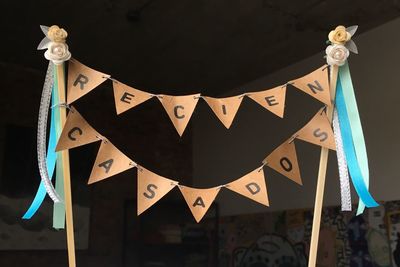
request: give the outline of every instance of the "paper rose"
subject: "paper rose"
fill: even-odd
[[[48,44],[48,48],[44,54],[46,59],[50,60],[56,65],[58,65],[70,59],[71,58],[71,54],[68,49],[68,47],[65,43],[57,42],[51,42]]]
[[[345,27],[343,26],[338,26],[334,29],[336,30],[331,31],[328,36],[330,42],[334,44],[344,44],[350,40],[351,38],[351,34],[348,32],[347,32]]]
[[[64,29],[59,27],[60,26],[54,25],[48,29],[48,31],[47,35],[50,40],[54,42],[65,42],[68,34],[67,33]]]
[[[333,65],[342,66],[346,61],[349,55],[349,51],[344,45],[338,44],[332,44],[334,45],[329,45],[326,49],[326,53],[327,57],[326,57],[328,66],[329,65]]]

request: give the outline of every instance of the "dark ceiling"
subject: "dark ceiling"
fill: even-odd
[[[211,95],[220,95],[229,90],[323,50],[327,34],[337,24],[360,24],[360,32],[369,30],[400,15],[400,4],[398,0],[386,0],[382,1],[364,0],[349,1],[339,0],[272,1],[268,0],[202,0],[190,1],[168,0],[116,0],[50,1],[46,0],[26,1],[1,1],[0,29],[3,37],[1,44],[1,61],[41,70],[45,70],[46,63],[41,52],[34,50],[43,36],[39,29],[40,24],[50,25],[57,24],[65,28],[69,33],[68,42],[74,57],[86,64],[107,73],[129,84],[152,92],[182,94],[198,91]]]

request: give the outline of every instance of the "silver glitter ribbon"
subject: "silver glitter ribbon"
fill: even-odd
[[[54,82],[53,79],[54,71],[54,67],[52,62],[50,60],[48,67],[43,88],[39,110],[38,124],[37,137],[37,151],[39,171],[41,179],[48,194],[52,200],[56,203],[60,203],[61,200],[54,187],[49,176],[47,167],[46,154],[46,135],[47,131],[48,115],[50,106],[52,90]]]
[[[334,111],[333,122],[333,126],[334,134],[336,149],[338,164],[340,181],[341,203],[341,211],[352,211],[351,194],[348,169],[346,158],[344,152],[342,139],[338,115],[336,107]]]

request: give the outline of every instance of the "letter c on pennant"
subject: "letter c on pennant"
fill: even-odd
[[[174,108],[174,114],[177,119],[181,119],[185,118],[185,115],[183,114],[179,115],[178,113],[178,109],[180,109],[184,110],[184,107],[180,105],[176,106]]]
[[[79,135],[82,135],[83,133],[83,131],[78,127],[73,127],[68,133],[67,135],[70,140],[75,141],[76,141],[76,137],[74,137],[73,133],[76,132],[78,132]]]

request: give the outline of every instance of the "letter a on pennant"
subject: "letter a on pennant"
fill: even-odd
[[[137,214],[139,215],[152,206],[164,196],[178,184],[178,182],[169,179],[158,175],[142,167],[138,167],[138,178],[137,200],[138,204],[137,209]]]
[[[217,195],[220,190],[220,187],[216,187],[207,189],[200,189],[192,188],[184,186],[179,186],[179,188],[196,221],[200,222],[215,199]]]
[[[94,89],[110,77],[110,75],[99,72],[86,66],[74,59],[69,61],[68,71],[67,98],[68,105],[88,93]]]
[[[326,66],[322,66],[322,67],[302,77],[292,81],[294,86],[325,104],[331,107],[331,99],[329,83],[328,76],[328,72],[329,68]]]
[[[293,143],[288,140],[281,145],[277,148],[269,155],[263,160],[264,164],[292,180],[293,181],[301,185],[302,185],[302,182],[297,157],[294,141]]]
[[[334,150],[336,149],[333,131],[330,123],[327,117],[325,112],[321,109],[304,127],[297,132],[296,138],[318,145],[327,148]]]
[[[203,97],[203,98],[207,103],[219,119],[227,129],[229,129],[233,121],[241,103],[243,99],[243,96],[232,96],[234,97],[221,98]]]
[[[59,151],[76,147],[91,143],[100,140],[99,138],[100,134],[93,128],[87,122],[79,113],[74,107],[71,107],[71,111],[69,113],[56,147],[56,151]]]
[[[227,184],[226,188],[246,197],[266,206],[269,206],[269,202],[263,169],[258,168],[250,173],[228,184]]]
[[[100,181],[117,174],[134,167],[132,160],[130,159],[119,150],[111,143],[107,140],[103,140],[99,150],[89,179],[88,184],[91,184]]]
[[[286,86],[279,86],[272,89],[266,90],[259,92],[253,92],[249,94],[248,93],[248,97],[252,99],[259,104],[271,112],[280,117],[283,118],[284,114],[285,102],[286,90]]]
[[[152,97],[149,93],[130,87],[120,82],[117,82],[113,81],[113,86],[114,96],[116,111],[118,115],[142,103],[146,101]]]
[[[162,95],[159,99],[171,120],[177,131],[180,136],[182,136],[189,121],[199,100],[200,94],[192,94],[194,95],[178,96]]]

